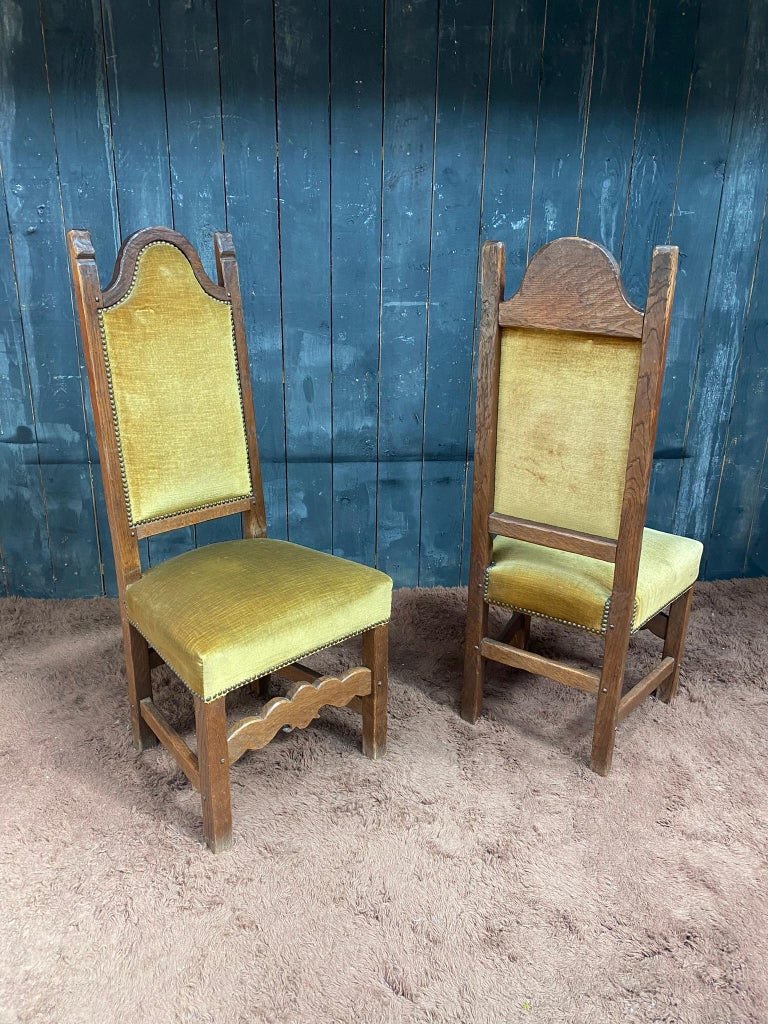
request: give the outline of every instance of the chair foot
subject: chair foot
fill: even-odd
[[[485,670],[485,662],[478,649],[468,644],[465,656],[464,678],[462,692],[461,717],[470,724],[475,724],[481,715],[482,711]]]
[[[149,648],[147,641],[127,620],[123,618],[123,638],[133,745],[136,750],[140,752],[157,745],[159,741],[141,714],[141,700],[152,696],[152,691]]]
[[[230,787],[225,698],[221,697],[207,704],[195,696],[195,712],[198,758],[204,836],[209,849],[215,853],[223,852],[231,846],[232,834],[231,791]]]
[[[658,699],[668,704],[673,702],[677,694],[679,684],[680,668],[684,650],[694,590],[693,586],[673,602],[670,607],[662,657],[673,657],[675,661],[675,667],[673,672],[657,691]]]
[[[365,756],[371,759],[382,758],[386,752],[387,736],[388,655],[388,624],[385,623],[367,631],[363,636],[362,662],[372,673],[372,689],[370,694],[361,698],[362,720],[362,749]]]

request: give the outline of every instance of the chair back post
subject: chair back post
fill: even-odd
[[[489,517],[493,510],[495,482],[501,333],[499,321],[499,307],[504,295],[505,279],[505,249],[502,242],[487,241],[482,245],[480,286],[481,296],[481,313],[478,336],[478,358],[471,536],[470,589],[470,605],[477,596],[483,604],[483,579],[492,551],[492,536],[489,530]]]
[[[103,355],[98,313],[103,301],[93,245],[89,231],[72,229],[67,234],[68,251],[92,400],[98,449],[103,479],[107,511],[114,552],[118,591],[121,601],[127,584],[140,577],[141,571],[138,543],[135,535],[130,529],[123,490],[115,423],[113,419],[106,368]]]
[[[266,535],[266,518],[251,384],[238,269],[232,235],[227,232],[214,232],[214,248],[218,282],[224,288],[231,303],[239,376],[246,431],[247,449],[253,496],[250,509],[242,513],[243,536],[248,537],[262,537]]]
[[[659,246],[653,250],[646,307],[643,319],[640,362],[634,406],[616,557],[611,607],[608,623],[609,629],[631,624],[647,508],[671,317],[677,273],[679,249],[674,246]]]

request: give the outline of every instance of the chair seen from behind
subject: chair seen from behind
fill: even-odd
[[[497,242],[484,243],[481,258],[481,297],[471,550],[462,715],[473,723],[481,713],[486,660],[550,678],[597,698],[591,758],[592,769],[604,775],[610,771],[617,725],[650,693],[670,703],[677,690],[690,607],[702,551],[700,542],[644,528],[679,250],[666,246],[653,250],[646,310],[637,309],[626,299],[615,262],[605,249],[583,238],[557,239],[540,249],[531,260],[519,289],[509,300],[504,297],[504,246]],[[605,642],[600,673],[573,667],[529,651],[531,618],[539,616],[595,633]],[[623,693],[630,634],[645,627],[664,641],[659,665]],[[488,636],[488,606],[508,607],[513,613],[499,637]]]

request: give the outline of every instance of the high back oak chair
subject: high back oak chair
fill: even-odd
[[[387,627],[391,606],[391,580],[379,571],[267,537],[236,257],[229,233],[214,234],[218,285],[209,280],[194,249],[184,237],[166,228],[148,228],[129,237],[121,247],[112,283],[102,292],[89,232],[70,230],[68,244],[86,359],[115,560],[134,746],[141,750],[160,740],[201,795],[205,839],[215,853],[228,847],[231,839],[230,767],[246,750],[262,748],[284,727],[306,727],[325,704],[361,712],[363,752],[372,759],[384,754],[386,741]],[[141,572],[139,539],[233,513],[241,513],[243,538],[195,549]],[[194,695],[197,749],[194,753],[152,701],[151,669],[164,661]],[[227,726],[224,694],[276,672],[295,683],[290,697],[274,697],[258,713]],[[320,675],[295,661],[357,634],[363,634],[363,664],[338,677]]]
[[[582,238],[562,238],[545,245],[530,261],[518,293],[504,302],[504,246],[492,241],[483,245],[471,553],[462,716],[473,723],[481,712],[485,659],[490,659],[576,688],[597,697],[591,767],[603,776],[610,771],[617,724],[654,690],[667,703],[676,693],[692,595],[703,548],[700,542],[644,528],[678,255],[676,247],[658,247],[653,252],[647,303],[644,313],[627,302],[613,258],[599,246]],[[605,654],[599,675],[527,651],[531,616],[542,616],[603,636]],[[629,636],[644,627],[663,639],[662,662],[622,696]],[[488,636],[488,605],[506,606],[514,612],[498,640]]]

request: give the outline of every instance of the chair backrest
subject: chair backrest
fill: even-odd
[[[71,230],[68,240],[93,404],[113,542],[135,570],[136,560],[132,553],[139,538],[230,513],[244,512],[246,534],[264,534],[264,512],[236,262],[231,236],[220,232],[214,236],[219,285],[209,280],[193,247],[183,236],[164,228],[149,228],[132,235],[121,247],[112,283],[101,291],[89,233]],[[117,557],[118,575],[125,558]]]
[[[488,559],[491,534],[498,534],[616,562],[621,584],[634,589],[646,508],[678,255],[675,246],[654,249],[646,311],[637,310],[626,298],[614,260],[604,249],[584,238],[561,238],[546,245],[532,257],[518,292],[504,301],[504,252],[501,243],[485,242],[482,255],[482,311],[479,345],[473,517],[473,562]]]

